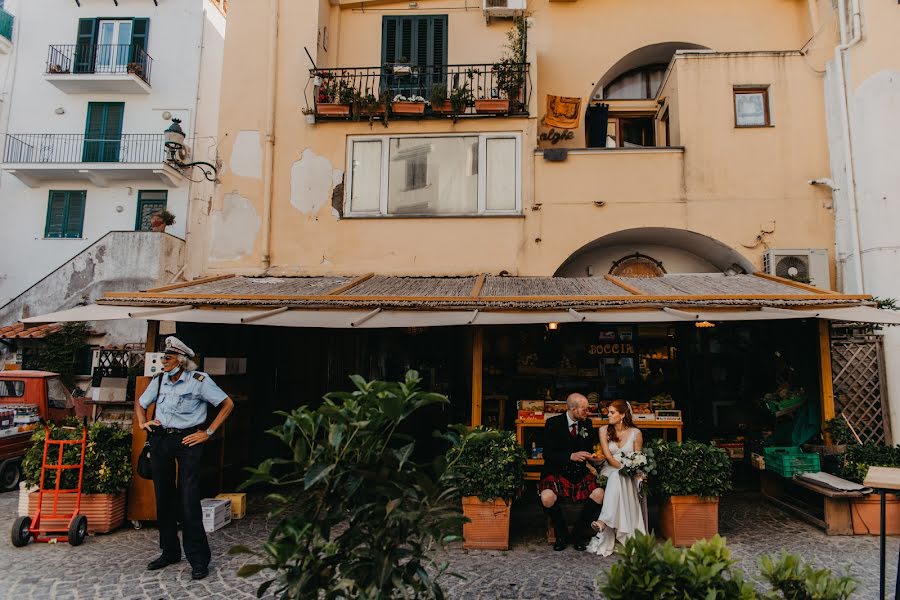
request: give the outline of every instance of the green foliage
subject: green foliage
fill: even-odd
[[[827,569],[815,569],[809,565],[803,564],[797,556],[783,553],[776,562],[765,555],[760,561],[761,575],[776,591],[766,596],[767,599],[800,600],[847,600],[857,587],[855,580],[848,575],[836,577]]]
[[[442,83],[434,83],[431,88],[430,100],[433,106],[441,104],[448,99],[448,92],[447,85]]]
[[[507,40],[503,47],[504,51],[500,60],[493,65],[493,72],[496,78],[496,84],[501,93],[512,102],[517,102],[522,88],[524,86],[526,73],[523,66],[526,61],[526,44],[528,23],[526,14],[515,19],[514,26],[507,33]]]
[[[263,571],[273,571],[257,592],[259,598],[269,592],[282,599],[301,600],[335,599],[444,598],[438,579],[446,573],[446,564],[437,565],[430,554],[434,546],[456,538],[451,533],[459,531],[464,519],[455,500],[457,491],[440,478],[444,460],[433,471],[410,460],[416,445],[412,438],[397,431],[418,409],[435,404],[447,404],[447,397],[419,390],[419,374],[410,370],[402,382],[365,381],[360,375],[351,377],[355,391],[328,394],[319,408],[302,406],[289,413],[279,412],[286,422],[269,431],[291,450],[291,459],[269,459],[251,471],[252,476],[243,487],[258,483],[288,488],[285,493],[269,496],[284,507],[271,515],[280,517],[260,553],[241,546],[232,549],[232,553],[254,553],[260,562],[243,566],[237,574],[245,577]]]
[[[462,85],[451,90],[449,97],[453,113],[457,115],[465,112],[467,108],[474,100],[474,94],[466,81]]]
[[[88,441],[85,453],[85,464],[82,489],[85,494],[117,494],[127,489],[132,476],[131,459],[131,437],[130,433],[118,427],[97,422],[88,427]],[[39,485],[45,435],[45,429],[39,428],[32,437],[32,445],[25,454],[22,466],[26,481],[31,485]],[[75,419],[69,419],[63,426],[50,425],[51,439],[80,440],[82,433],[82,425]],[[81,445],[65,445],[63,457],[64,464],[78,464],[80,460]],[[61,484],[62,488],[73,488],[77,486],[77,472],[73,470],[65,470]],[[54,471],[47,471],[44,488],[55,487],[56,477]],[[48,455],[48,463],[55,464],[54,457]]]
[[[847,423],[843,417],[837,417],[826,421],[824,425],[826,431],[830,436],[833,443],[839,445],[849,445],[855,443],[855,439]]]
[[[64,384],[70,388],[74,387],[77,367],[78,354],[86,344],[88,333],[87,323],[81,322],[70,322],[64,324],[61,330],[48,336],[39,347],[34,350],[27,352],[24,366],[28,369],[54,372],[59,373]]]
[[[527,456],[524,449],[519,445],[513,432],[507,431],[500,431],[478,427],[467,433],[464,427],[458,427],[456,436],[452,437],[453,445],[447,455],[447,463],[452,466],[448,470],[448,476],[452,478],[461,496],[477,496],[483,501],[490,501],[499,498],[509,500],[521,493],[524,479],[524,470]]]
[[[617,550],[618,560],[610,569],[605,581],[598,579],[601,593],[609,600],[630,600],[634,598],[651,598],[655,600],[712,599],[721,600],[754,600],[760,598],[751,584],[744,581],[742,571],[737,569],[723,538],[717,535],[710,540],[697,541],[690,549],[677,549],[668,541],[661,545],[657,544],[654,536],[640,534],[626,541],[624,546]]]
[[[656,475],[650,478],[651,492],[664,496],[684,496],[695,495],[703,497],[719,497],[732,489],[731,478],[732,465],[727,453],[723,450],[714,446],[689,440],[682,443],[654,440],[647,446],[654,452],[656,461]]]
[[[605,578],[598,577],[600,592],[609,600],[630,600],[634,598],[661,600],[846,600],[857,586],[854,579],[848,575],[835,578],[828,569],[818,570],[806,565],[795,555],[784,554],[776,561],[764,556],[760,561],[761,574],[773,589],[762,593],[746,580],[743,571],[737,568],[724,539],[717,535],[711,539],[698,541],[688,549],[677,549],[668,541],[660,546],[653,536],[638,534],[617,550],[618,559]]]
[[[889,467],[900,468],[900,446],[888,446],[881,444],[875,444],[871,444],[849,446],[846,452],[843,456],[840,471],[842,477],[851,481],[862,483],[866,476],[870,466]]]
[[[873,299],[876,303],[878,309],[891,310],[900,310],[897,299],[888,297],[889,298],[883,298],[875,296]]]

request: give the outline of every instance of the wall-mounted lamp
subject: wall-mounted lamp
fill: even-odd
[[[550,331],[554,331],[558,330],[558,326],[559,326],[558,322],[549,322],[547,325],[547,330]]]
[[[165,131],[165,146],[169,157],[166,162],[171,166],[180,169],[187,169],[193,167],[200,169],[204,176],[208,181],[217,182],[217,168],[210,163],[199,161],[188,163],[181,162],[185,155],[184,150],[185,134],[180,126],[181,120],[173,117],[172,123]]]

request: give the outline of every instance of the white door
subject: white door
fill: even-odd
[[[99,23],[97,55],[95,72],[99,73],[106,72],[126,72],[131,52],[132,20],[104,20]]]

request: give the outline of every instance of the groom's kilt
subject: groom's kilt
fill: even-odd
[[[552,474],[544,476],[539,482],[538,487],[538,495],[544,490],[551,490],[560,498],[569,498],[576,502],[580,502],[588,499],[592,491],[598,488],[599,486],[594,475],[588,472],[578,480],[573,481],[561,474],[556,475]]]

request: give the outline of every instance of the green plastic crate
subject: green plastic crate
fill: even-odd
[[[816,453],[807,453],[798,447],[770,447],[764,449],[766,469],[786,478],[792,478],[795,474],[807,472],[817,472],[821,470],[820,456]]]

